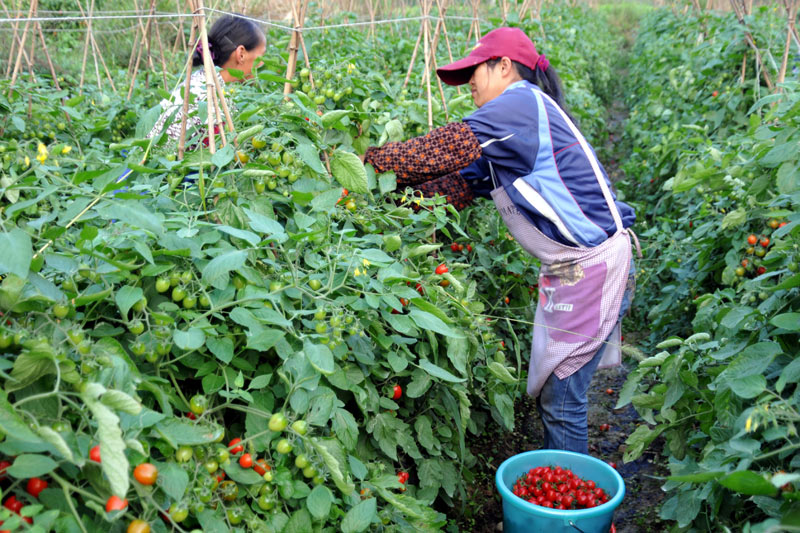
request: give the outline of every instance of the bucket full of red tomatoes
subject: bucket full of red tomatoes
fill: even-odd
[[[625,491],[624,481],[616,470],[601,460],[582,454],[558,450],[535,450],[515,455],[502,463],[496,474],[496,484],[503,501],[504,533],[526,533],[534,531],[545,531],[549,533],[607,533],[611,530],[614,510],[622,501]]]

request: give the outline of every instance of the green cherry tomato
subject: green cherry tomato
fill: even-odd
[[[267,470],[262,476],[265,482],[269,483],[272,482],[273,478],[273,474],[271,470]]]
[[[313,279],[308,282],[309,287],[313,290],[319,290],[321,286],[321,282],[317,279]]]
[[[183,522],[188,516],[188,508],[181,504],[177,503],[173,503],[169,509],[169,515],[171,520],[177,523]]]
[[[234,481],[226,480],[219,484],[219,489],[223,499],[226,501],[233,501],[237,498],[239,490],[237,485]]]
[[[207,503],[211,501],[213,494],[211,487],[202,486],[194,489],[194,491],[199,501],[203,503]]]
[[[217,471],[219,467],[219,463],[214,459],[210,459],[203,464],[205,468],[209,474],[213,474]]]
[[[172,300],[176,302],[181,301],[187,296],[187,294],[184,288],[180,286],[177,286],[173,288],[171,295]]]
[[[283,413],[278,412],[273,414],[270,419],[268,424],[269,430],[277,432],[281,432],[286,429],[288,425],[288,421],[286,417]]]
[[[147,351],[145,354],[145,360],[150,363],[152,364],[156,363],[159,359],[160,358],[160,354],[156,351]]]
[[[303,476],[306,478],[313,478],[317,475],[317,471],[315,467],[314,467],[310,465],[302,469]]]
[[[229,522],[233,525],[237,525],[241,523],[244,517],[244,511],[242,507],[236,506],[227,510],[227,517]]]
[[[305,435],[307,432],[307,422],[304,420],[298,420],[292,423],[291,427],[294,431],[300,435]]]
[[[277,452],[281,454],[285,455],[291,452],[293,448],[289,441],[284,438],[279,441],[276,448]]]
[[[70,309],[69,305],[65,304],[61,304],[59,303],[52,306],[52,312],[55,317],[59,319],[64,319],[69,313]]]
[[[184,284],[187,284],[191,282],[193,278],[193,273],[189,270],[185,270],[187,271],[184,271],[180,274],[181,280]]]
[[[275,292],[279,291],[282,287],[282,285],[279,281],[275,280],[270,282],[269,287],[270,292]]]
[[[259,508],[265,511],[271,510],[275,505],[275,500],[273,496],[269,493],[265,493],[260,495],[257,501]]]
[[[202,307],[206,308],[210,307],[211,302],[210,301],[209,297],[205,295],[201,295],[199,299],[199,303]]]
[[[327,325],[323,322],[318,322],[315,326],[315,330],[318,334],[322,334],[326,332],[327,330]]]
[[[326,314],[324,310],[323,309],[319,309],[314,313],[314,318],[319,321],[321,321],[325,319]]]
[[[194,414],[201,415],[204,413],[208,406],[208,401],[206,397],[200,394],[196,394],[191,398],[190,403],[190,409]]]
[[[147,298],[143,298],[138,301],[134,304],[132,308],[137,312],[142,312],[146,309],[147,303]]]
[[[302,470],[303,469],[309,466],[310,463],[308,459],[305,455],[306,454],[301,454],[295,457],[295,466]]]
[[[197,298],[193,296],[186,296],[182,301],[182,306],[186,309],[191,309],[195,307],[197,303]]]
[[[128,323],[128,329],[131,333],[135,335],[139,335],[143,333],[145,328],[144,324],[140,320],[136,320]]]
[[[219,447],[216,453],[217,460],[220,465],[226,465],[229,461],[230,455],[229,451],[225,448]]]
[[[236,289],[239,290],[243,289],[247,284],[246,280],[242,277],[238,275],[236,275],[233,279],[233,284]]]
[[[176,460],[180,463],[185,463],[192,459],[193,455],[193,451],[191,447],[187,446],[181,446],[176,450],[175,455]]]
[[[145,343],[138,341],[133,343],[130,347],[131,352],[135,355],[140,356],[144,355],[147,349]]]
[[[155,286],[157,292],[162,293],[166,292],[170,287],[170,279],[162,277],[157,279]]]
[[[324,478],[318,475],[313,477],[312,482],[315,485],[320,485],[324,483]]]

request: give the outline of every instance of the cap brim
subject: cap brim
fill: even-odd
[[[460,85],[468,83],[476,66],[487,60],[480,57],[470,55],[467,57],[455,62],[437,69],[437,74],[444,83],[454,86]]]

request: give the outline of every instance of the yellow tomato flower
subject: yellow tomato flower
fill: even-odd
[[[405,203],[407,201],[407,197],[405,195],[401,198],[401,202]]]
[[[61,153],[63,155],[65,155],[71,152],[72,148],[71,146],[67,145],[62,148]]]
[[[347,66],[347,73],[350,74],[356,70],[356,68],[354,64],[353,63],[349,63]]]
[[[748,434],[751,430],[752,424],[752,417],[748,417],[746,420],[745,429]]]
[[[357,277],[361,275],[361,272],[359,268],[357,266],[354,271],[354,275]]]
[[[37,149],[37,153],[39,154],[35,157],[39,162],[43,164],[46,160],[48,156],[48,153],[47,148],[43,143],[39,143]]]
[[[25,169],[26,168],[30,166],[30,160],[29,156],[26,155],[24,161],[25,165]]]
[[[370,263],[366,258],[362,259],[362,263],[364,267],[368,267],[370,264]]]

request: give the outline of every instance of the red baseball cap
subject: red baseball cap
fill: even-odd
[[[476,66],[490,59],[505,56],[532,69],[536,67],[539,55],[534,44],[520,28],[502,27],[488,32],[473,48],[467,57],[455,62],[437,69],[437,74],[447,85],[460,85],[469,82],[473,71]]]

